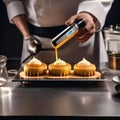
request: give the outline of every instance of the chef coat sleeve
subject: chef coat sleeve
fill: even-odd
[[[22,0],[3,0],[4,4],[5,3],[8,15],[9,21],[12,23],[11,19],[14,17],[18,15],[25,14],[24,6],[22,2]]]
[[[93,15],[97,20],[95,24],[96,24],[96,31],[97,31],[101,30],[104,25],[106,18],[108,12],[111,7],[112,3],[114,0],[82,0],[84,1],[79,4],[77,13],[83,12],[87,12]],[[107,1],[107,5],[106,7],[106,3]]]

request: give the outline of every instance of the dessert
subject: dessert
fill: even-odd
[[[95,76],[96,66],[88,61],[84,58],[83,59],[83,60],[77,63],[73,66],[74,71],[74,75],[82,76],[86,76],[84,77],[89,76],[94,76],[94,74]]]
[[[49,70],[49,75],[56,76],[66,76],[70,74],[71,70],[71,65],[68,63],[60,59],[57,60],[53,63],[49,64],[48,68]]]
[[[29,61],[29,62],[24,65],[24,72],[26,76],[38,76],[45,75],[47,71],[47,65],[36,58],[34,56],[33,59]]]

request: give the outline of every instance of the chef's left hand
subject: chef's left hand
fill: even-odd
[[[35,37],[32,35],[31,35],[26,39],[24,39],[26,42],[27,51],[31,54],[36,54],[42,49],[42,45],[40,41]]]
[[[69,26],[70,25],[77,19],[81,19],[82,18],[85,22],[85,26],[79,30],[79,32],[75,35],[75,39],[81,42],[82,43],[87,41],[95,32],[95,19],[96,21],[95,17],[90,14],[86,12],[82,12],[82,13],[77,14],[68,19],[65,23],[65,24]]]

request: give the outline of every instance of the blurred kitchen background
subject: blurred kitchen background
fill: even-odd
[[[15,67],[19,68],[20,64],[21,53],[22,47],[22,38],[21,34],[18,30],[14,25],[10,24],[8,19],[6,9],[4,3],[0,0],[0,54],[3,54],[7,56],[9,64],[8,63],[8,68],[11,66],[9,66],[11,61],[15,62],[14,63],[14,67],[13,65],[12,68],[17,68]],[[120,13],[119,15],[120,7],[120,0],[115,0],[111,9],[108,14],[104,27],[110,27],[108,26],[113,25],[120,24]]]

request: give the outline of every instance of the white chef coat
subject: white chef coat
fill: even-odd
[[[18,15],[22,14],[26,14],[28,22],[34,25],[34,26],[45,27],[49,27],[61,25],[64,25],[66,20],[77,13],[86,11],[96,17],[98,21],[96,23],[96,33],[86,42],[81,44],[81,43],[72,39],[64,45],[59,49],[59,57],[69,63],[74,64],[79,61],[84,57],[90,61],[99,66],[99,62],[107,62],[108,58],[107,59],[107,54],[105,48],[103,37],[101,31],[102,27],[103,27],[106,17],[107,14],[112,4],[113,0],[67,0],[63,1],[59,0],[2,0],[5,2],[10,22],[12,18]],[[55,61],[55,57],[54,50],[50,51],[44,51],[40,52],[38,56],[41,60],[47,63],[51,63],[51,62]],[[43,44],[43,48],[51,48],[50,38],[46,38],[38,37],[42,43]],[[22,56],[22,60],[28,56],[29,54],[26,49],[25,43],[24,42]]]

